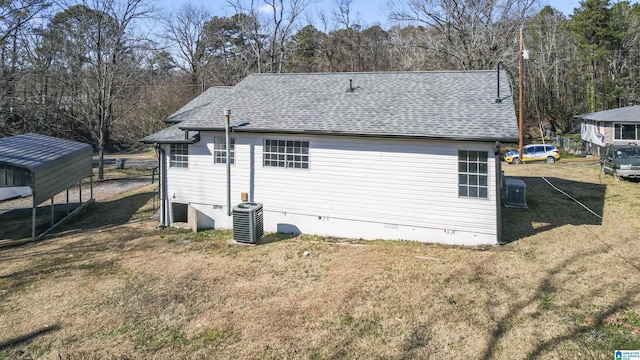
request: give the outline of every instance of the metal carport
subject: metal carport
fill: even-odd
[[[0,188],[22,187],[29,186],[33,200],[32,217],[32,240],[36,240],[36,210],[38,205],[51,198],[52,226],[37,237],[39,238],[45,235],[59,224],[82,209],[93,201],[92,164],[92,157],[93,151],[91,146],[83,143],[36,134],[30,133],[10,137],[0,138]],[[67,189],[67,206],[69,201],[68,189],[77,184],[80,188],[79,207],[69,214],[65,218],[54,224],[54,196]],[[81,186],[82,180],[87,177],[91,177],[91,194],[90,198],[83,204]]]

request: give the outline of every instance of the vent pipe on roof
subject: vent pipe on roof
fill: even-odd
[[[360,88],[359,86],[355,87],[353,85],[353,80],[351,79],[349,79],[349,89],[348,87],[347,92],[355,92],[356,89]]]

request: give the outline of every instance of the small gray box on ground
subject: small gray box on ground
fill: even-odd
[[[523,180],[519,179],[511,178],[505,178],[505,206],[512,207],[527,208],[526,197],[526,185]]]

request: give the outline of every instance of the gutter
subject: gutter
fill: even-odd
[[[479,141],[484,142],[488,141],[492,142],[496,141],[506,143],[517,142],[519,138],[517,134],[512,137],[485,137],[443,136],[437,136],[410,134],[388,134],[366,133],[357,133],[334,131],[310,130],[280,130],[276,129],[272,130],[264,129],[245,129],[239,128],[232,131],[250,134],[273,134],[296,135],[332,136],[364,138],[378,138],[401,139],[428,140],[463,141]],[[208,127],[190,128],[182,128],[180,129],[192,131],[204,131],[225,132],[225,127]]]

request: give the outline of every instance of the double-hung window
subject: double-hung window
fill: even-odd
[[[170,167],[188,168],[188,144],[170,144]]]
[[[226,164],[226,138],[214,138],[214,164]],[[235,139],[230,137],[230,164],[235,164]]]
[[[278,140],[266,139],[264,143],[263,160],[263,165],[266,167],[277,167],[288,168],[309,169],[309,141]]]
[[[458,188],[460,197],[481,198],[488,198],[488,152],[484,151],[475,151],[459,150],[458,155],[458,175],[459,183]]]

